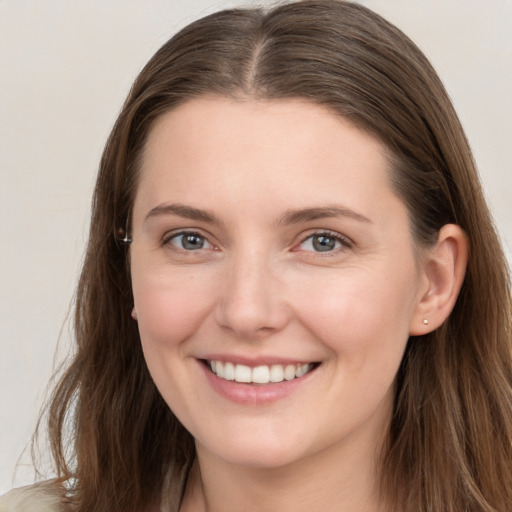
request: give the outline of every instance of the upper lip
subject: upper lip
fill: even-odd
[[[230,362],[234,364],[239,364],[251,367],[278,365],[295,365],[320,362],[317,360],[306,358],[291,358],[275,356],[248,357],[246,356],[226,354],[210,354],[200,358],[203,360],[213,361]]]

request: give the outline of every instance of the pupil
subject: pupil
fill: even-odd
[[[316,251],[323,252],[329,251],[335,248],[335,240],[332,238],[324,236],[318,236],[313,239],[313,247],[314,247]]]
[[[204,241],[202,237],[195,235],[191,234],[183,237],[183,241],[182,244],[185,249],[195,250],[196,249],[200,249],[204,246]]]

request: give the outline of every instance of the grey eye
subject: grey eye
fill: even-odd
[[[336,242],[337,242],[334,238],[326,236],[321,235],[313,236],[312,243],[313,247],[316,251],[321,252],[330,251],[336,248]]]
[[[342,244],[338,238],[334,236],[330,235],[326,233],[320,234],[314,234],[305,239],[301,244],[301,248],[302,250],[318,252],[329,252],[342,247]]]
[[[205,238],[195,233],[181,233],[174,236],[170,239],[170,243],[178,248],[183,249],[188,251],[192,251],[202,249],[210,245]]]

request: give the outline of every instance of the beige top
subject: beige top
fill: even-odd
[[[171,466],[167,474],[166,480],[164,484],[164,489],[162,493],[162,500],[160,508],[160,512],[179,512],[179,510],[190,468],[189,466]],[[1,509],[0,507],[0,512],[4,512]]]
[[[66,508],[66,501],[62,487],[56,481],[51,480],[15,489],[0,497],[0,512],[65,512]]]
[[[66,512],[68,501],[65,496],[65,491],[60,483],[54,480],[50,480],[15,489],[0,497],[0,512]],[[179,512],[180,504],[184,490],[189,469],[188,467],[182,467],[172,466],[169,471],[166,480],[161,504],[160,508],[160,512]]]

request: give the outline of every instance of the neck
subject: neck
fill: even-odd
[[[180,512],[237,512],[241,510],[252,512],[264,510],[268,512],[310,512],[314,510],[362,512],[384,512],[388,510],[380,493],[377,450],[351,443],[345,443],[344,446],[332,446],[320,453],[282,467],[270,468],[241,467],[222,460],[198,445],[197,449],[198,457],[191,472]]]

